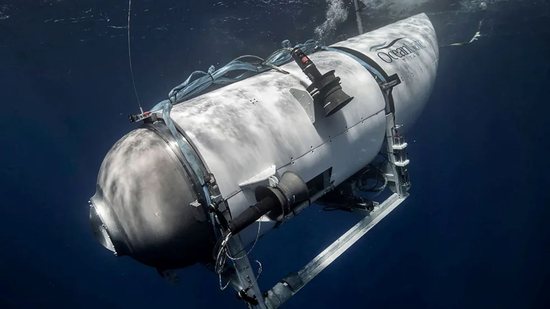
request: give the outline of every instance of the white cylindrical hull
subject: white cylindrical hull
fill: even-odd
[[[331,117],[323,117],[321,108],[316,107],[315,123],[301,103],[292,93],[292,89],[305,91],[310,82],[294,62],[280,67],[291,74],[272,71],[241,81],[174,106],[171,114],[173,119],[186,133],[215,177],[223,196],[227,201],[233,216],[237,215],[255,202],[252,186],[242,186],[250,179],[275,165],[277,176],[288,170],[295,172],[307,181],[331,168],[331,183],[338,185],[370,162],[379,152],[385,136],[385,101],[379,86],[371,74],[358,62],[348,55],[335,51],[320,51],[309,56],[322,73],[332,70],[340,77],[343,90],[355,99]],[[408,125],[414,121],[427,100],[435,78],[438,58],[437,42],[434,30],[426,15],[422,14],[339,43],[333,46],[351,48],[371,58],[389,75],[397,73],[402,82],[393,91],[397,123]],[[400,39],[387,49],[375,50],[371,46]],[[391,51],[400,48],[409,54],[401,57],[394,56]],[[407,47],[414,44],[418,50]]]

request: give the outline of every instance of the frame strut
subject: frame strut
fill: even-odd
[[[407,146],[403,136],[399,135],[393,111],[388,111],[386,118],[386,149],[388,153],[388,164],[385,176],[395,186],[391,189],[395,192],[376,207],[358,223],[351,228],[325,249],[298,272],[289,275],[281,280],[270,290],[266,293],[265,302],[267,308],[271,309],[278,308],[295,294],[352,246],[407,198],[410,185],[407,168],[409,161],[406,157],[405,150]],[[391,96],[391,92],[386,92],[387,96]],[[391,87],[382,90],[388,91]]]
[[[381,204],[376,207],[373,211],[326,248],[303,268],[299,271],[286,277],[275,285],[272,289],[268,291],[265,302],[268,308],[277,308],[293,296],[328,266],[345,252],[377,224],[406,199],[406,196],[399,196],[396,192]]]

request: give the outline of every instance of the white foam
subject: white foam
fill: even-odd
[[[315,28],[315,34],[320,41],[322,41],[331,33],[336,29],[337,25],[347,20],[348,12],[342,0],[327,0],[328,8],[326,14],[326,19],[324,23],[319,26]]]

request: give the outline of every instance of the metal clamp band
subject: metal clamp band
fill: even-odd
[[[156,114],[154,120],[145,122],[144,127],[153,131],[159,135],[166,143],[170,149],[176,156],[185,172],[190,179],[196,193],[200,199],[204,213],[211,223],[214,231],[214,235],[221,235],[219,226],[215,219],[215,215],[208,211],[208,206],[220,204],[223,200],[221,194],[213,176],[196,149],[182,129],[177,124],[173,123],[176,135],[174,134],[164,119],[160,115]]]

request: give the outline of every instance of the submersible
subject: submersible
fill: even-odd
[[[226,254],[242,255],[244,247],[326,194],[346,184],[374,160],[379,153],[388,149],[389,157],[384,176],[395,193],[393,204],[369,215],[374,225],[406,197],[409,184],[407,171],[406,144],[402,139],[403,128],[407,128],[418,118],[432,90],[438,63],[438,44],[433,26],[425,14],[420,14],[373,31],[327,46],[321,46],[310,55],[298,48],[289,51],[294,61],[170,106],[170,113],[155,110],[136,117],[144,123],[120,139],[106,155],[99,172],[96,193],[90,200],[92,228],[100,243],[119,256],[127,255],[145,264],[162,270],[181,268],[197,263],[208,265],[236,288],[242,298],[252,307],[278,307],[298,284],[290,276],[265,294],[260,292],[246,257],[230,265],[224,261]]]

